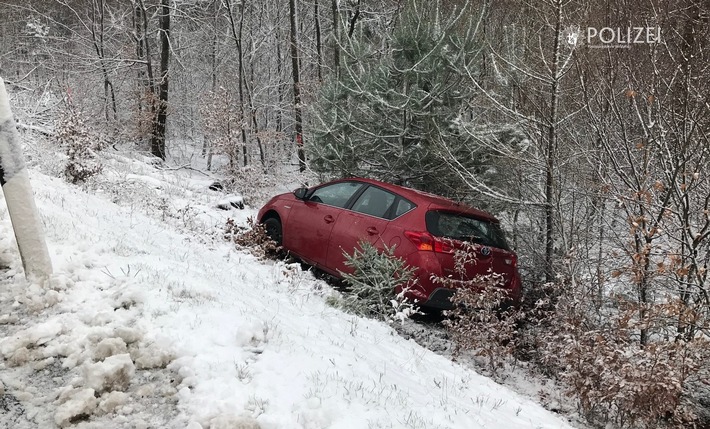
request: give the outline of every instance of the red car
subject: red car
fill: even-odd
[[[409,298],[418,300],[419,304],[430,308],[447,309],[452,307],[450,299],[454,291],[432,282],[432,276],[455,278],[463,276],[455,270],[454,250],[465,242],[472,244],[477,253],[475,264],[467,264],[465,277],[493,272],[503,275],[504,287],[512,301],[518,303],[521,293],[521,281],[516,267],[518,258],[507,245],[498,220],[488,213],[465,206],[444,198],[412,189],[368,179],[355,178],[334,181],[310,188],[300,188],[291,193],[275,196],[258,212],[258,221],[264,224],[268,235],[288,251],[304,261],[338,278],[341,272],[353,272],[345,263],[344,252],[351,254],[360,240],[367,240],[377,247],[394,247],[394,254],[416,269],[417,283],[408,293]]]

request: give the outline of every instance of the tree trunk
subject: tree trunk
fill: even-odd
[[[117,112],[116,99],[113,85],[109,77],[105,56],[104,47],[105,25],[104,26],[105,16],[105,5],[104,0],[98,0],[98,5],[96,1],[92,3],[92,26],[91,30],[92,36],[92,41],[97,55],[99,59],[103,80],[104,88],[104,105],[105,119],[108,121],[117,119]]]
[[[170,0],[161,0],[161,10],[159,27],[161,48],[160,56],[161,76],[158,98],[157,111],[154,121],[153,133],[151,141],[151,153],[162,160],[166,159],[165,145],[166,133],[167,107],[169,89],[169,85],[170,33]]]
[[[340,19],[339,15],[338,0],[332,0],[333,29],[333,51],[334,69],[337,78],[340,64],[339,32],[339,25]]]
[[[242,1],[239,3],[240,17],[237,42],[239,69],[238,77],[239,89],[239,101],[240,123],[242,146],[243,165],[245,168],[248,164],[248,156],[247,143],[246,126],[244,100],[244,88],[245,84],[244,77],[245,70],[243,52],[243,35],[244,13],[244,5]]]
[[[358,0],[355,5],[352,13],[350,17],[349,23],[348,38],[351,38],[354,32],[356,24],[360,15],[360,0]]]
[[[213,0],[212,7],[213,5],[213,19],[211,51],[210,55],[211,69],[211,92],[213,95],[217,93],[217,66],[218,38],[219,34],[218,29],[218,14],[220,1],[216,0]],[[207,165],[206,167],[208,171],[211,171],[213,154],[213,143],[207,139],[203,137],[202,157],[206,156]]]
[[[245,82],[246,96],[253,128],[252,131],[252,135],[257,144],[257,147],[259,151],[259,157],[262,167],[265,168],[265,157],[263,145],[259,133],[259,126],[257,116],[257,111],[254,103],[253,92],[253,87],[250,87],[250,82],[252,85],[255,81],[255,70],[253,59],[250,63],[250,77],[248,82]],[[255,51],[253,30],[254,26],[252,25],[250,29],[249,51],[252,52],[252,58]],[[253,13],[254,8],[250,8],[250,16],[251,22],[254,22]],[[261,14],[260,17],[258,27],[263,25]]]
[[[146,130],[147,126],[144,123],[146,117],[143,113],[144,107],[143,105],[144,97],[147,102],[151,120],[155,117],[155,105],[153,97],[155,93],[155,83],[150,46],[147,40],[148,28],[148,23],[147,12],[143,0],[138,0],[134,7],[136,54],[138,59],[144,59],[145,63],[145,70],[138,69],[139,90],[138,105],[138,130]],[[152,121],[149,125],[152,127]]]
[[[299,165],[299,169],[302,173],[306,168],[303,136],[302,131],[302,115],[300,90],[299,67],[298,45],[297,32],[297,15],[295,0],[289,0],[290,20],[290,46],[292,65],[293,88],[294,98],[295,129],[297,150]]]
[[[317,67],[318,82],[322,82],[322,55],[321,36],[321,32],[319,12],[319,1],[315,0],[314,7],[315,34],[316,40]]]
[[[282,79],[283,61],[281,47],[281,33],[279,29],[276,29],[275,33],[276,49],[277,73],[277,84],[278,108],[276,114],[276,131],[280,133],[283,129],[283,112],[285,109],[283,108],[284,94],[284,85],[282,85]],[[276,11],[276,21],[280,23],[280,13],[281,9],[277,6]]]
[[[562,6],[561,1],[556,1],[556,15],[553,50],[553,60],[551,66],[550,109],[548,121],[545,174],[545,246],[545,274],[546,282],[552,282],[554,278],[554,269],[553,265],[554,251],[554,180],[555,154],[557,149],[558,123],[559,83],[561,77],[559,72],[560,66],[560,40],[562,28]]]

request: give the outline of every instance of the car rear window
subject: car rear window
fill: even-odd
[[[500,225],[491,221],[457,213],[433,210],[426,213],[425,219],[428,232],[435,236],[469,242],[502,249],[509,250],[509,248]]]

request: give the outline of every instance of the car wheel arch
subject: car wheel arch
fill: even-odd
[[[260,223],[264,223],[265,222],[269,219],[274,218],[280,222],[282,225],[283,223],[281,217],[276,210],[272,209],[268,211],[261,217]]]
[[[262,216],[260,223],[265,226],[267,235],[269,235],[279,246],[283,246],[283,224],[281,218],[276,211],[270,211]],[[279,236],[274,238],[273,234],[277,234]],[[270,231],[271,228],[275,228],[275,230]],[[274,223],[276,225],[269,225]]]

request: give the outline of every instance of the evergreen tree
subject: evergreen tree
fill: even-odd
[[[446,11],[440,3],[411,0],[406,5],[393,32],[380,38],[369,32],[355,33],[344,52],[340,73],[325,84],[315,110],[315,134],[308,148],[313,170],[328,176],[365,176],[402,184],[428,191],[456,197],[463,186],[456,172],[448,166],[447,158],[455,157],[462,166],[472,171],[483,170],[488,157],[479,150],[485,147],[465,129],[463,124],[470,120],[472,113],[468,107],[476,95],[470,81],[480,59],[480,51],[474,41],[475,12],[468,6]]]
[[[352,269],[353,273],[341,273],[345,282],[349,286],[349,290],[340,301],[333,303],[359,315],[378,318],[388,321],[403,320],[418,311],[415,303],[404,297],[404,292],[413,285],[415,269],[407,265],[404,260],[394,256],[394,247],[389,248],[384,245],[381,251],[367,241],[361,241],[351,254],[344,253],[346,260],[345,264]]]

